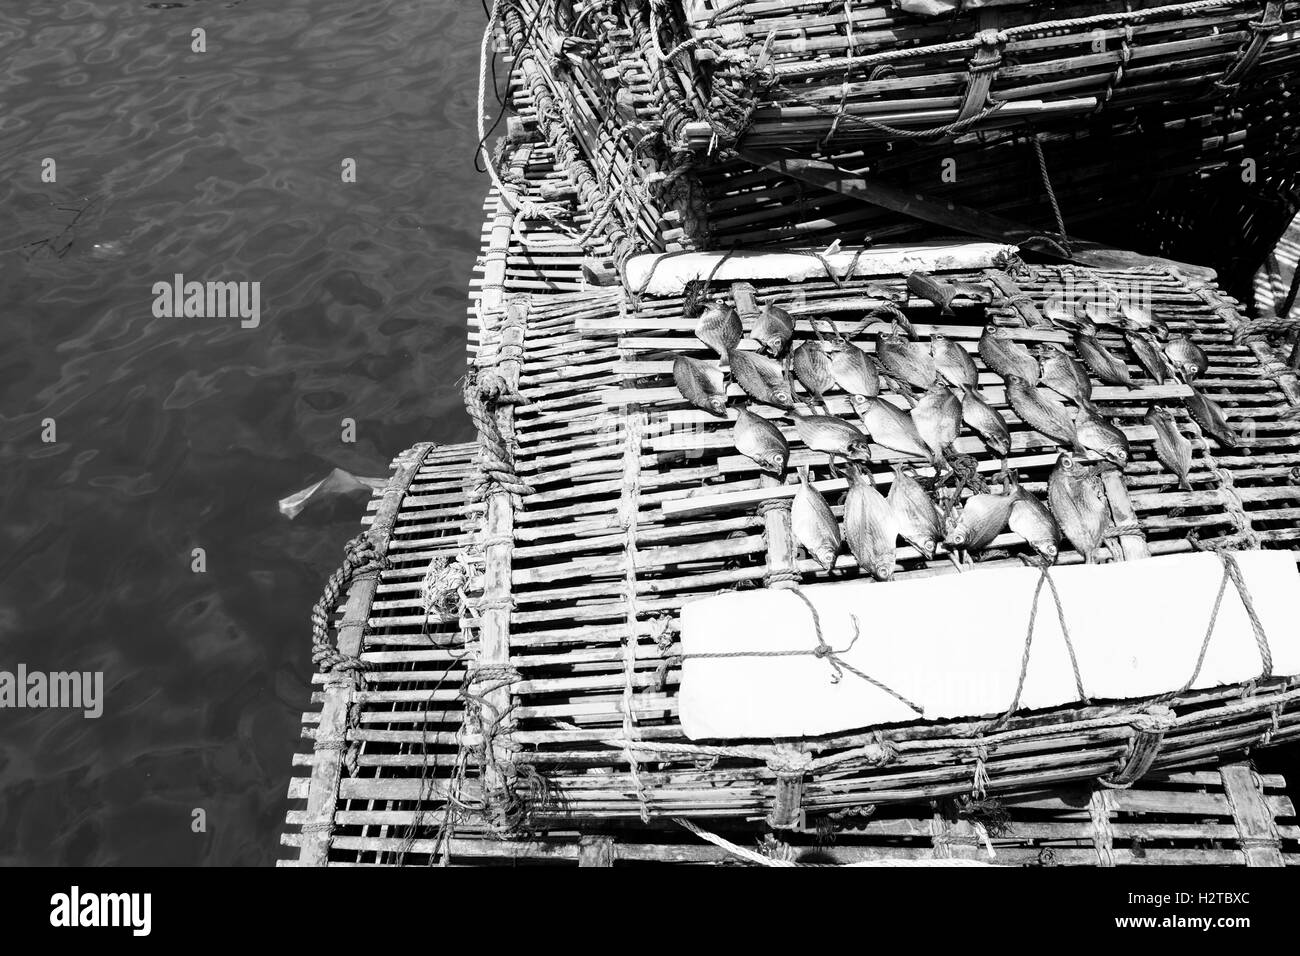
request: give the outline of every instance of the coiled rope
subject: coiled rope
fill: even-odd
[[[360,658],[340,652],[335,642],[330,639],[331,617],[345,588],[358,576],[377,571],[384,566],[384,559],[378,552],[368,533],[363,533],[349,541],[345,547],[343,563],[331,575],[325,584],[322,594],[311,610],[312,636],[312,661],[320,672],[325,674],[344,673],[358,681],[369,665]]]

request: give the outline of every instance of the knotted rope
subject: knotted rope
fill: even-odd
[[[478,76],[477,109],[477,130],[479,137],[479,149],[490,177],[499,194],[508,207],[516,213],[518,219],[545,219],[562,231],[568,228],[559,218],[563,207],[554,203],[536,203],[520,197],[517,192],[503,181],[493,160],[487,149],[486,112],[486,81],[490,57],[490,40],[494,28],[501,19],[502,0],[493,0],[488,22],[485,26],[481,42]]]
[[[507,444],[501,432],[496,413],[498,404],[518,404],[523,399],[518,394],[510,391],[501,375],[495,372],[478,373],[472,372],[465,379],[463,397],[466,409],[475,425],[478,436],[479,453],[476,463],[480,472],[470,493],[472,500],[480,501],[497,492],[511,494],[514,505],[518,507],[522,497],[532,494],[533,488],[521,479],[515,470],[512,450]]]
[[[810,656],[825,660],[831,668],[831,684],[838,684],[846,671],[893,697],[920,716],[924,717],[924,709],[881,682],[848,663],[840,656],[851,650],[861,635],[857,615],[849,615],[855,632],[848,646],[838,650],[831,647],[824,638],[819,614],[816,608],[799,587],[787,589],[806,605],[812,617],[817,647],[810,649],[798,649],[765,651],[700,652],[680,655],[677,660],[682,661],[693,659],[724,659],[754,657],[767,658]]]
[[[434,556],[427,567],[421,586],[422,603],[426,616],[436,613],[441,617],[460,617],[468,606],[467,588],[472,577],[472,567],[463,554],[450,561],[441,556]]]
[[[384,566],[384,559],[378,552],[368,533],[363,533],[346,543],[343,563],[332,573],[311,612],[312,634],[312,661],[320,672],[327,675],[337,673],[346,674],[356,682],[370,666],[359,657],[342,653],[330,639],[331,617],[345,588],[358,576],[378,571]]]

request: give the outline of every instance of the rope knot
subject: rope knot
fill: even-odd
[[[799,751],[790,751],[778,750],[768,756],[766,762],[768,769],[779,777],[787,778],[804,776],[813,769],[813,758],[811,754]]]

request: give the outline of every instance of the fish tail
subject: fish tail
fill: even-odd
[[[1178,487],[1182,490],[1189,491],[1189,492],[1193,490],[1189,478],[1185,476],[1180,476]]]

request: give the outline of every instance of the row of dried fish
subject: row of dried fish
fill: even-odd
[[[1045,562],[1055,562],[1063,536],[1092,564],[1099,560],[1104,542],[1112,530],[1099,468],[1079,462],[1070,452],[1062,452],[1048,480],[1048,506],[1018,484],[1013,475],[1007,472],[1007,486],[999,493],[974,493],[944,515],[904,464],[895,464],[888,496],[881,494],[870,474],[851,464],[847,470],[849,485],[843,501],[843,534],[828,501],[813,484],[806,468],[800,469],[800,486],[792,503],[792,529],[799,544],[827,571],[833,570],[845,542],[860,568],[881,581],[892,579],[897,558],[897,545],[900,537],[928,560],[935,557],[941,545],[956,562],[958,555],[983,551],[1007,528],[1026,541]]]

